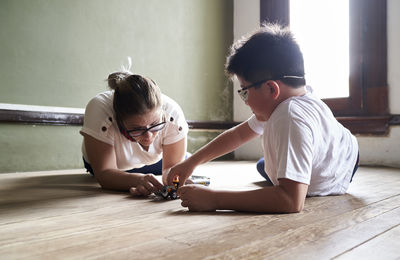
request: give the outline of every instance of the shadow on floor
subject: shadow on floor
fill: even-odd
[[[18,176],[17,173],[15,178],[10,178],[3,180],[0,184],[0,215],[23,210],[29,210],[50,207],[62,207],[62,203],[65,203],[71,200],[85,199],[89,197],[103,196],[107,194],[121,194],[126,195],[126,192],[122,192],[108,191],[101,188],[93,176],[86,173],[80,174],[62,174],[35,176]]]

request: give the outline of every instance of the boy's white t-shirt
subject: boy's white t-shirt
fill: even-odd
[[[165,95],[162,95],[162,108],[166,116],[166,125],[162,130],[158,132],[154,141],[149,147],[148,151],[144,150],[138,143],[129,140],[121,134],[117,125],[114,114],[113,101],[114,91],[110,90],[99,94],[90,101],[86,107],[83,126],[80,132],[91,136],[100,141],[113,146],[116,157],[118,170],[127,170],[155,163],[162,158],[163,147],[161,146],[175,143],[186,137],[188,130],[188,125],[186,121],[182,110],[178,104],[173,100]],[[82,145],[82,151],[84,159],[89,162],[85,147],[84,142]]]
[[[285,178],[298,182],[308,184],[308,196],[338,195],[346,192],[355,166],[358,154],[358,146],[357,141],[350,131],[338,122],[327,105],[313,94],[308,87],[308,93],[303,96],[291,97],[278,105],[268,120],[264,122],[258,121],[254,115],[248,119],[248,123],[251,129],[262,136],[262,141],[265,163],[265,170],[274,185],[278,185],[278,179]]]

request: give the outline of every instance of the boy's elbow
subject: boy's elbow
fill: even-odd
[[[304,208],[304,203],[292,203],[292,205],[288,208],[288,210],[289,208],[288,213],[300,213]]]
[[[300,213],[304,208],[304,202],[303,204],[299,203],[295,203],[289,202],[282,205],[281,212],[284,213]]]
[[[301,212],[304,208],[305,201],[308,187],[308,185],[296,182],[286,179],[279,179],[280,184],[278,189],[282,203],[282,207],[284,208],[284,212],[291,213],[297,213]]]
[[[283,207],[283,212],[286,213],[300,213],[304,208],[305,198],[301,198],[297,196],[291,196],[287,194],[285,194],[282,205]]]

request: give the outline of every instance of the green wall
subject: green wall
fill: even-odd
[[[223,66],[227,52],[233,38],[233,0],[227,0],[36,0],[0,0],[0,103],[6,103],[83,108],[91,97],[107,89],[104,80],[110,72],[118,70],[128,55],[132,57],[133,65],[133,72],[151,77],[159,84],[162,91],[177,101],[182,107],[187,118],[191,120],[232,120],[232,88],[223,71]],[[39,126],[12,124],[0,124],[0,172],[6,172],[74,168],[81,168],[80,142],[79,127],[55,126]],[[189,151],[196,148],[216,135],[211,133],[197,134],[191,133]]]
[[[27,125],[1,124],[0,137],[1,144],[0,149],[1,156],[0,158],[1,172],[10,172],[37,171],[59,169],[82,168],[82,157],[80,150],[82,140],[79,133],[80,127],[41,126]]]

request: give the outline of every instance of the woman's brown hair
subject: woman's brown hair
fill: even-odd
[[[128,72],[114,72],[108,76],[108,86],[115,91],[114,93],[113,106],[115,115],[117,122],[121,123],[125,119],[130,116],[135,115],[144,114],[161,106],[161,91],[154,81],[148,78],[139,75],[135,75]]]

